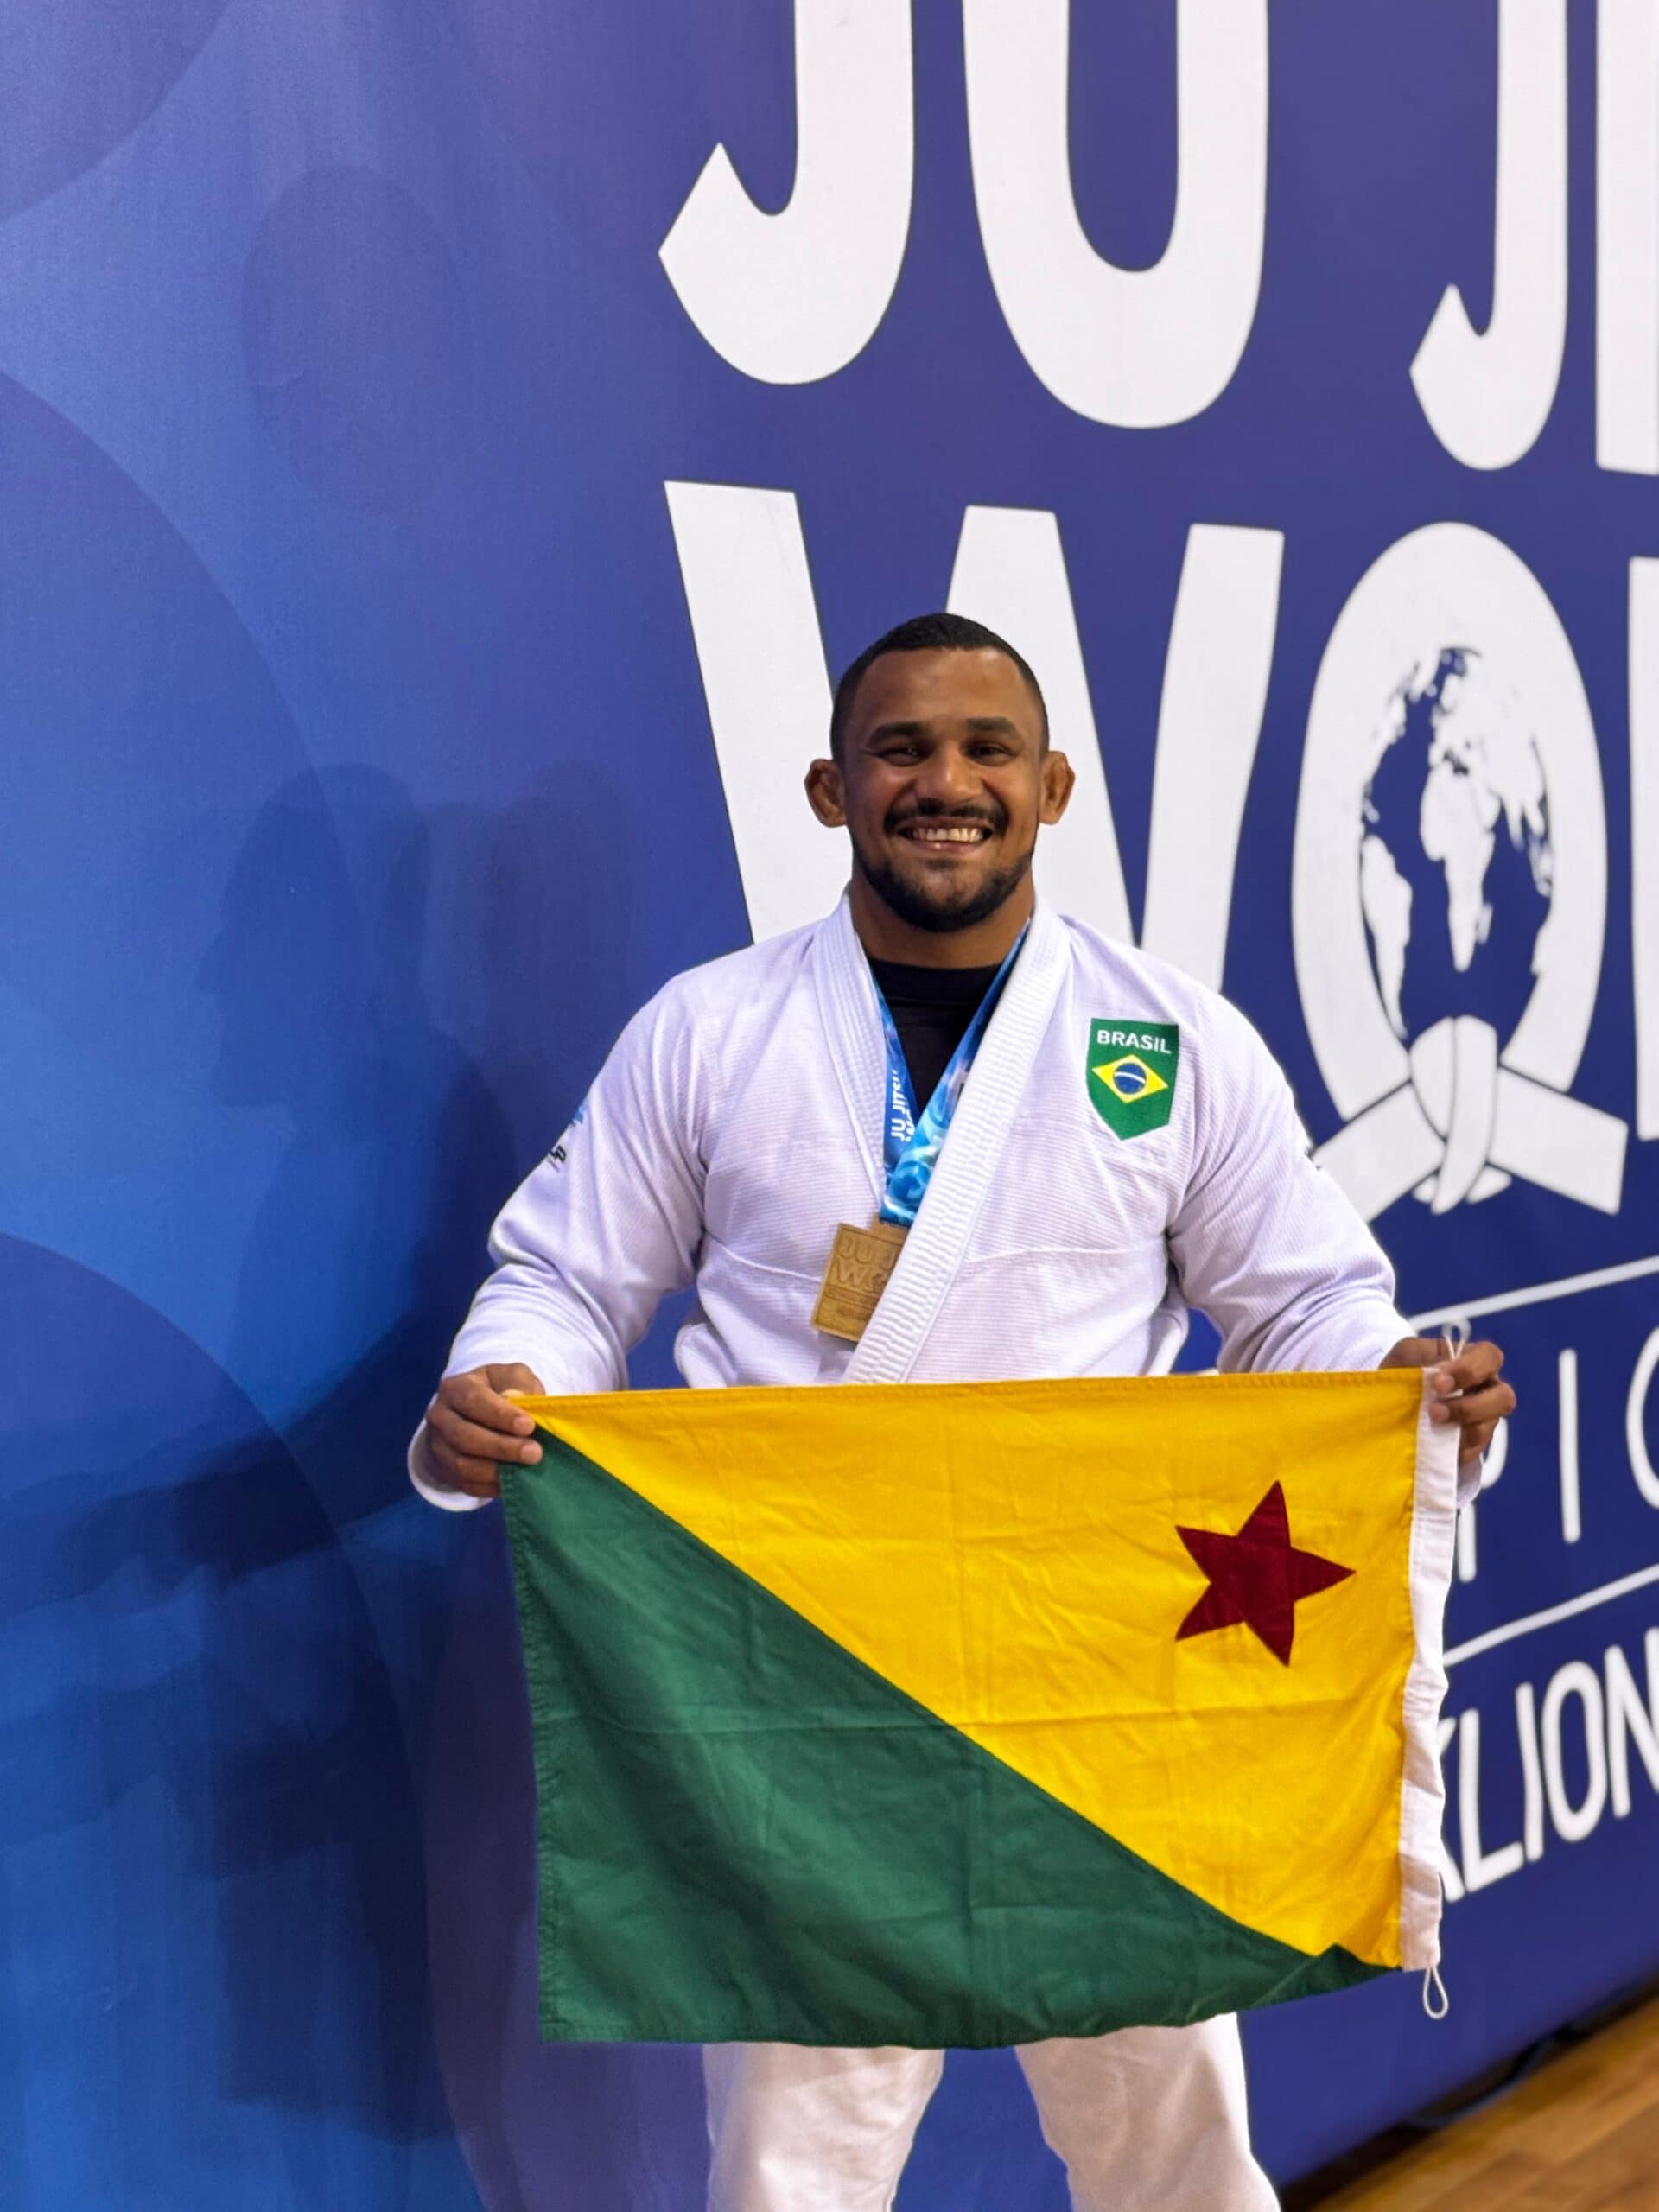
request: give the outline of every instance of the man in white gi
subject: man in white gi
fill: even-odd
[[[626,1388],[626,1358],[664,1294],[695,1283],[697,1306],[677,1341],[677,1363],[692,1387],[1155,1374],[1171,1366],[1195,1306],[1213,1319],[1227,1370],[1431,1366],[1438,1418],[1459,1425],[1468,1470],[1514,1401],[1496,1348],[1411,1338],[1394,1306],[1392,1270],[1341,1192],[1313,1164],[1284,1077],[1244,1018],[1185,976],[1041,906],[1030,872],[1038,830],[1065,811],[1073,772],[1052,747],[1038,681],[1014,648],[976,623],[938,614],[901,625],[858,658],[836,689],[829,757],[810,765],[806,792],[819,821],[851,835],[849,892],[828,918],[676,977],[627,1026],[570,1128],[506,1205],[491,1237],[495,1270],[479,1292],[410,1456],[416,1486],[436,1503],[463,1508],[498,1495],[497,1463],[542,1457],[508,1391],[583,1393]],[[1019,2056],[1080,2212],[1260,2212],[1275,2199],[1249,2149],[1239,2036],[1232,2019],[1028,2046]],[[718,2046],[707,2050],[713,2212],[884,2212],[943,2062],[938,2052]],[[832,1256],[862,1232],[887,1280],[862,1314],[820,1299]],[[1097,1091],[1102,1031],[1133,1033],[1110,1101]]]

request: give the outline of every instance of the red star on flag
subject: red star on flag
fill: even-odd
[[[1177,1632],[1177,1641],[1240,1624],[1248,1626],[1283,1664],[1290,1663],[1297,1601],[1350,1577],[1354,1570],[1292,1546],[1287,1506],[1281,1484],[1274,1482],[1236,1535],[1177,1526],[1188,1553],[1209,1579],[1209,1586],[1187,1614]]]

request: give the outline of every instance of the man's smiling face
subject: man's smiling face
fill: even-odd
[[[808,789],[820,819],[849,828],[858,871],[886,906],[911,927],[942,933],[969,928],[995,912],[1027,881],[1039,824],[1058,819],[1072,781],[1065,757],[1048,749],[1042,708],[1016,664],[989,647],[885,652],[866,670],[850,707],[838,761],[817,763]]]

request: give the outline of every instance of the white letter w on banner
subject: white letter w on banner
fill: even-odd
[[[800,787],[809,760],[827,750],[830,690],[798,511],[793,493],[721,485],[669,483],[668,500],[751,927],[757,940],[814,919],[835,904],[848,874],[846,847],[812,819]],[[1199,524],[1190,531],[1166,654],[1153,797],[1143,944],[1212,987],[1221,985],[1239,831],[1264,708],[1276,627],[1282,536],[1272,531]],[[1045,833],[1037,870],[1044,895],[1063,911],[1123,941],[1134,941],[1128,899],[1080,638],[1056,518],[1050,512],[973,506],[965,514],[947,603],[1007,635],[1040,673],[1055,742],[1077,769],[1077,785],[1064,823]]]

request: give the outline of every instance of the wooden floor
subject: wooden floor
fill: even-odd
[[[1319,2206],[1321,2212],[1659,2212],[1659,1997],[1558,2054],[1513,2091],[1471,2117],[1413,2143],[1363,2177],[1338,2186],[1333,2193],[1287,2193],[1287,2205]]]

